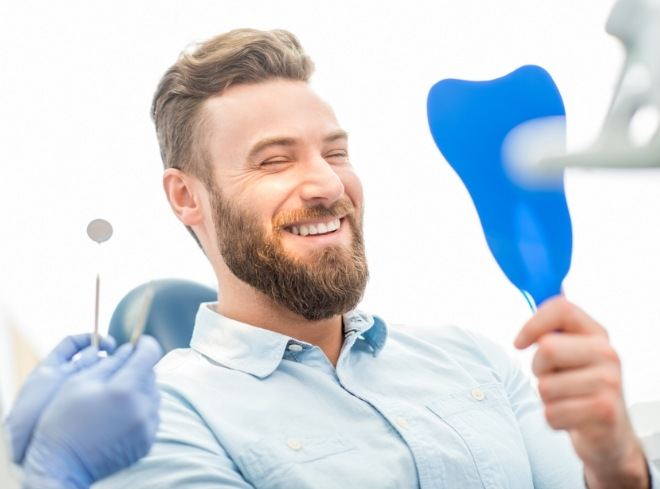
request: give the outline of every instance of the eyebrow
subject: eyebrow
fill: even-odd
[[[273,137],[271,138],[267,138],[260,140],[253,145],[248,154],[248,159],[254,159],[260,152],[269,147],[274,146],[281,146],[290,147],[295,145],[298,140],[291,137]],[[348,140],[348,133],[343,130],[338,130],[331,133],[324,138],[323,142],[327,144],[341,139]]]

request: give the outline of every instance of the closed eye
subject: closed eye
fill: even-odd
[[[284,158],[278,157],[279,158],[274,158],[263,161],[260,165],[261,166],[273,165],[278,164],[288,163],[289,161],[290,160]]]
[[[331,158],[334,160],[340,160],[338,159],[346,160],[348,159],[348,155],[347,153],[342,151],[343,152],[337,152],[331,153],[326,156],[326,158]]]

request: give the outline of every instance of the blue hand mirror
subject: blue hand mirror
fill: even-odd
[[[524,66],[503,77],[487,81],[442,80],[431,88],[427,101],[428,121],[436,145],[464,183],[476,207],[489,248],[502,270],[511,282],[538,305],[550,297],[561,293],[561,285],[570,267],[572,248],[572,228],[564,191],[563,173],[554,176],[551,184],[535,187],[524,185],[509,172],[503,153],[503,145],[510,132],[522,124],[551,117],[564,119],[565,111],[560,93],[549,74],[538,66]]]

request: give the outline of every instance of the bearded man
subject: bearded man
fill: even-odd
[[[458,328],[439,328],[414,336],[389,325],[381,318],[355,310],[369,278],[362,235],[363,199],[361,184],[349,160],[348,137],[329,106],[307,84],[314,67],[295,37],[288,32],[241,29],[221,35],[182,55],[161,79],[152,108],[164,165],[164,188],[174,214],[193,233],[218,277],[219,301],[200,305],[190,348],[171,352],[158,366],[161,395],[161,429],[151,453],[135,466],[101,485],[105,488],[484,488],[566,488],[649,487],[648,467],[640,445],[631,428],[622,397],[620,364],[601,325],[560,297],[547,302],[521,331],[516,346],[540,345],[534,361],[542,399],[502,350],[483,337]]]

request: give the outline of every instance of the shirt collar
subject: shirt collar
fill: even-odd
[[[215,307],[217,303],[202,303],[198,309],[193,333],[190,344],[191,348],[222,365],[254,375],[260,378],[264,378],[271,374],[279,365],[283,358],[288,344],[295,343],[305,346],[312,346],[307,343],[276,332],[237,321],[224,316],[216,312]],[[376,356],[383,349],[387,336],[387,327],[380,318],[355,310],[344,315],[344,329],[346,341],[353,343],[359,338],[365,340]]]
[[[387,338],[387,327],[385,322],[377,316],[368,314],[358,310],[353,310],[343,316],[344,330],[344,334],[347,339],[354,335],[355,338],[363,339],[371,348],[375,357],[382,350]]]

